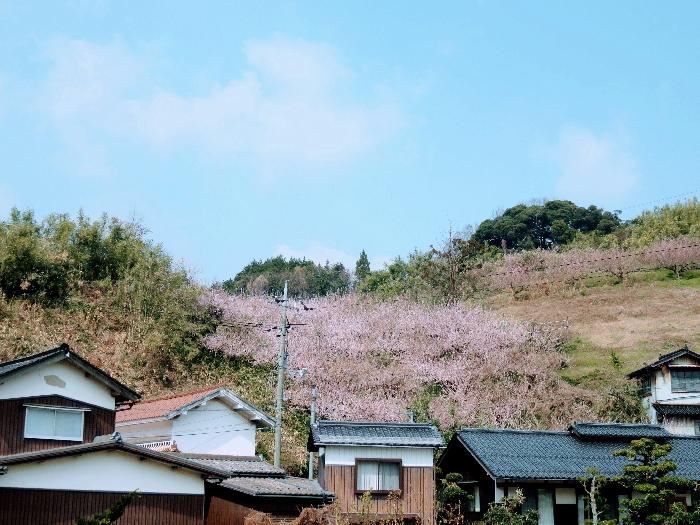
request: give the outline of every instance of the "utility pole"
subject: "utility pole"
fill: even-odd
[[[284,389],[285,372],[287,356],[286,344],[287,332],[287,317],[288,295],[288,281],[285,281],[283,298],[281,304],[280,339],[281,341],[278,359],[277,380],[276,403],[275,435],[274,444],[274,464],[277,468],[281,466],[282,416],[283,407]]]
[[[312,428],[316,421],[316,408],[317,392],[317,388],[313,386],[312,391],[311,406],[310,417],[310,421]],[[310,450],[309,454],[308,475],[308,479],[313,480],[314,478],[314,452]]]

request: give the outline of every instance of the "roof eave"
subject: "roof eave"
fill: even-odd
[[[497,476],[493,472],[481,459],[469,445],[463,440],[461,436],[458,431],[455,435],[458,441],[467,451],[481,467],[487,474],[490,477],[494,480],[497,480]]]
[[[78,355],[65,343],[55,348],[44,352],[45,354],[30,364],[16,368],[7,372],[3,373],[0,377],[5,378],[28,373],[34,366],[49,364],[67,360],[85,372],[91,375],[111,389],[114,394],[116,392],[115,398],[119,398],[120,393],[122,401],[135,401],[140,399],[140,395],[107,374]],[[36,358],[38,354],[34,356],[27,356],[27,360],[32,357]]]
[[[366,447],[398,448],[425,448],[440,449],[445,448],[445,443],[439,445],[435,444],[410,444],[364,443],[342,442],[314,442],[315,451],[318,447],[339,446]]]
[[[220,397],[224,397],[233,403],[240,406],[240,408],[231,408],[235,412],[246,412],[252,415],[252,417],[245,417],[250,421],[258,428],[272,428],[275,422],[263,412],[236,395],[232,393],[228,388],[221,387],[198,399],[169,412],[162,418],[168,420],[173,419],[212,400]]]

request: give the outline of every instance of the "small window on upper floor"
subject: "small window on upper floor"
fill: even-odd
[[[25,438],[76,441],[83,442],[84,411],[80,410],[61,408],[26,406],[25,430],[24,433]]]
[[[651,389],[652,385],[651,384],[652,380],[650,375],[649,375],[642,377],[640,381],[640,388],[642,395],[646,396],[651,395]]]
[[[700,420],[695,420],[694,423],[694,432],[696,436],[700,436]]]
[[[384,492],[397,491],[401,489],[401,465],[400,461],[357,460],[356,465],[356,492],[363,492],[369,491],[373,492]]]
[[[671,372],[672,392],[700,392],[700,369],[680,368],[673,368]]]

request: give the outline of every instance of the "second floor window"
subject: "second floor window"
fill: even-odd
[[[387,492],[400,490],[401,463],[398,461],[386,461],[358,460],[356,464],[357,474],[357,479],[356,488],[357,492],[364,492],[368,491],[377,492]]]
[[[671,369],[672,391],[675,392],[700,392],[700,369],[679,369]]]
[[[25,428],[24,437],[29,438],[76,441],[83,441],[83,432],[84,412],[81,410],[76,410],[59,408],[27,406],[26,409]]]

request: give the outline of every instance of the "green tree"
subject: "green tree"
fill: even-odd
[[[485,514],[483,520],[486,525],[538,525],[538,513],[534,510],[529,510],[523,513],[520,511],[526,499],[518,488],[514,497],[505,497],[499,502],[490,504],[488,509]]]
[[[369,259],[364,249],[362,251],[356,263],[355,270],[355,274],[358,280],[361,281],[365,279],[371,272]]]
[[[507,209],[496,218],[483,221],[474,232],[473,240],[500,248],[504,240],[508,249],[545,249],[572,242],[578,233],[594,232],[599,235],[608,235],[620,226],[621,222],[617,215],[594,206],[586,208],[580,207],[570,201],[560,200],[552,200],[541,204],[530,205],[520,204]]]
[[[468,510],[468,505],[472,497],[469,493],[460,487],[459,483],[463,481],[463,476],[458,473],[450,473],[440,480],[437,493],[437,512],[438,522],[442,525],[460,525],[464,523],[465,515]]]
[[[623,524],[628,525],[691,525],[700,519],[700,511],[697,507],[688,509],[683,503],[673,501],[677,494],[695,491],[693,482],[673,474],[678,465],[667,457],[673,447],[667,443],[660,443],[648,438],[631,441],[629,447],[615,452],[614,456],[627,458],[631,462],[624,467],[623,474],[616,481],[633,493],[633,497],[624,502],[624,513]]]
[[[276,295],[282,292],[285,281],[289,281],[290,294],[303,297],[314,296],[323,296],[336,293],[344,294],[349,290],[350,280],[350,275],[343,265],[339,263],[320,265],[308,260],[292,258],[286,259],[280,255],[263,261],[254,260],[246,266],[231,279],[224,281],[220,287],[232,294],[246,293],[251,294]]]

